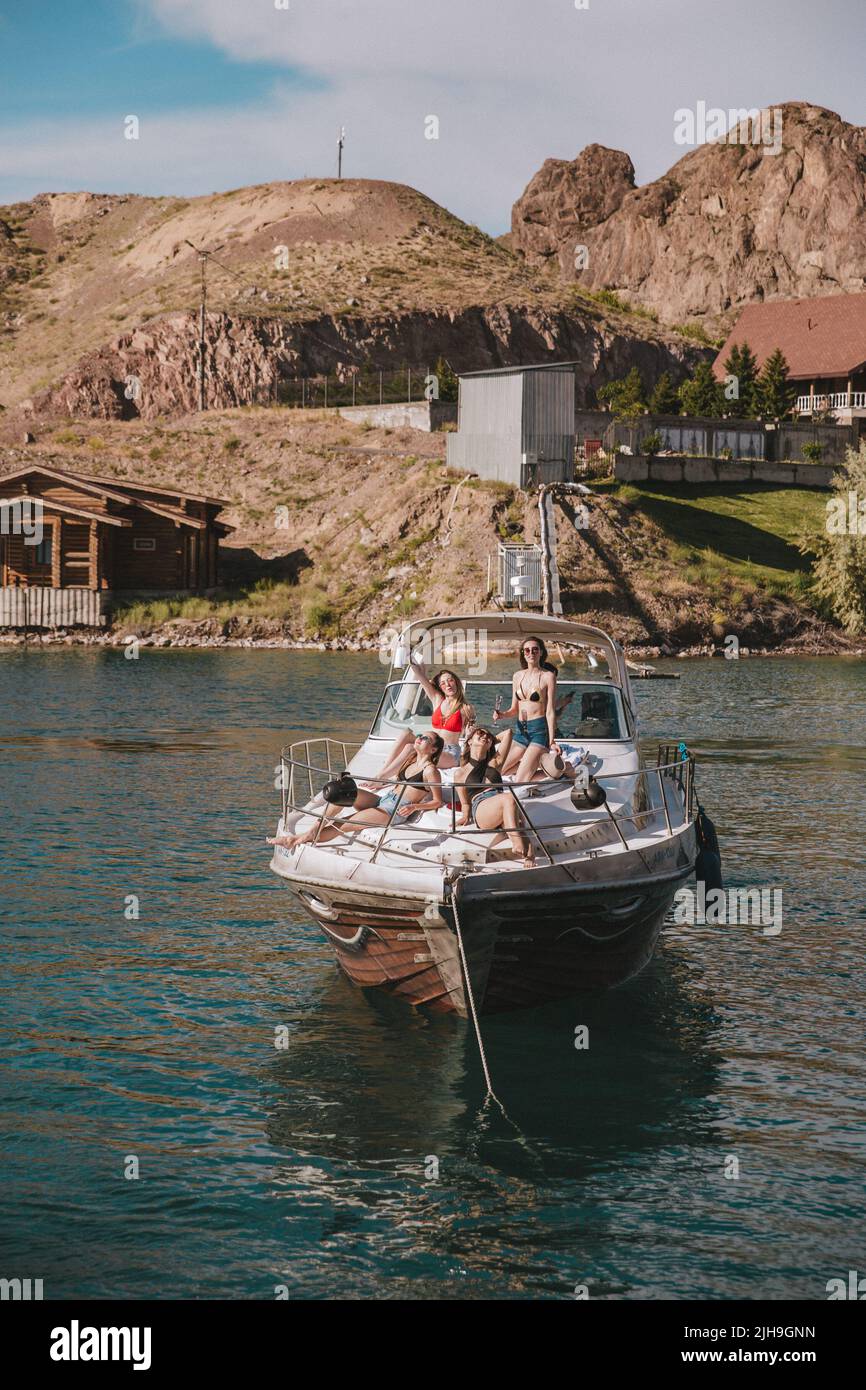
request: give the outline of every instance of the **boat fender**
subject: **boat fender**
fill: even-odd
[[[343,807],[349,807],[353,805],[358,795],[358,787],[354,780],[346,770],[336,778],[329,780],[325,785],[322,792],[324,799],[328,804]]]
[[[575,783],[571,792],[571,801],[576,809],[590,809],[599,807],[606,802],[606,791],[598,782],[595,777],[590,775],[586,788],[582,790]]]
[[[703,883],[707,889],[723,889],[720,851],[716,828],[703,807],[699,803],[695,824],[698,852],[695,865],[695,878],[697,883]]]

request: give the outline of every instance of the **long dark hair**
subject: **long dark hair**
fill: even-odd
[[[528,669],[528,664],[525,657],[523,649],[527,641],[534,642],[539,646],[541,658],[540,661],[540,668],[557,674],[557,667],[549,660],[548,653],[545,643],[541,638],[531,635],[529,635],[521,641],[518,651],[518,655],[520,666],[524,669]]]
[[[428,760],[436,765],[444,748],[444,741],[440,735],[431,729],[425,736],[432,739],[432,752],[428,752]],[[401,779],[409,765],[413,762],[416,755],[414,749],[412,753],[400,769],[397,780]]]
[[[461,765],[464,766],[471,762],[470,746],[472,738],[478,733],[486,735],[491,743],[490,751],[482,761],[484,768],[491,761],[496,754],[496,736],[489,730],[482,726],[474,726],[466,740],[464,748],[461,756]]]
[[[446,698],[440,684],[442,677],[448,675],[454,680],[457,690],[457,704],[456,709],[462,712],[465,708],[469,707],[469,702],[467,698],[464,686],[461,680],[454,671],[444,667],[433,679],[431,683],[437,690],[444,700]]]

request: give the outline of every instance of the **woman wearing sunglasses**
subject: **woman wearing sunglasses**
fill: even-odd
[[[535,853],[532,841],[522,827],[522,816],[520,808],[512,794],[504,789],[498,762],[506,757],[512,734],[509,729],[502,738],[500,749],[495,735],[484,727],[477,726],[470,730],[460,769],[455,774],[454,783],[461,806],[461,813],[456,822],[457,827],[467,826],[472,818],[478,828],[486,832],[502,830],[509,839],[514,857],[521,859],[524,868],[535,868]]]
[[[412,660],[411,670],[433,705],[432,724],[434,731],[440,734],[444,744],[440,765],[444,769],[458,767],[461,757],[461,736],[475,720],[475,712],[468,700],[462,681],[452,670],[444,669],[431,679],[428,678],[423,663]],[[413,738],[412,730],[407,730],[395,743],[379,775],[386,780],[394,776],[404,758]]]
[[[530,782],[537,772],[542,756],[547,752],[559,753],[556,741],[556,667],[549,661],[546,646],[540,638],[527,637],[522,643],[518,653],[521,668],[512,677],[512,702],[508,709],[493,712],[493,721],[516,716],[513,745],[503,768],[504,773],[517,770],[514,781],[518,783]]]
[[[442,807],[441,776],[437,766],[443,747],[443,739],[437,733],[426,733],[415,736],[412,751],[397,773],[396,785],[379,794],[365,787],[359,789],[352,808],[355,813],[335,826],[328,826],[318,820],[303,834],[276,837],[268,840],[268,844],[278,844],[290,849],[309,842],[323,843],[348,830],[388,824],[396,808],[395,823],[421,812]],[[325,822],[338,815],[346,808],[336,805],[328,805],[324,813]]]

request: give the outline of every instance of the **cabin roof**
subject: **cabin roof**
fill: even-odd
[[[22,494],[16,497],[6,498],[0,498],[0,507],[6,507],[21,504],[32,504],[35,500],[46,510],[76,516],[91,521],[108,524],[120,527],[131,527],[133,523],[127,518],[117,517],[113,515],[73,506],[47,498],[36,497],[32,494]]]
[[[106,480],[94,475],[82,474],[74,474],[77,478],[95,483],[107,483],[112,486],[119,486],[125,490],[158,492],[165,495],[225,507],[232,505],[230,499],[195,493],[183,488],[173,488],[155,483],[136,482],[126,479],[120,480],[116,479]]]
[[[199,497],[184,490],[177,490],[144,484],[129,484],[124,480],[98,478],[61,469],[45,463],[31,463],[0,476],[0,483],[13,479],[39,474],[80,487],[83,491],[118,502],[123,505],[139,507],[196,529],[206,529],[206,523],[199,518],[191,516],[180,507],[134,495],[140,491],[150,491],[166,497],[196,501],[207,501],[219,506],[226,505],[217,499]],[[105,520],[105,513],[94,514],[94,519]]]

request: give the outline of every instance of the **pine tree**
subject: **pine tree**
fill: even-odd
[[[758,371],[757,360],[748,343],[744,342],[733,347],[724,367],[727,376],[736,378],[736,395],[728,395],[733,383],[725,383],[723,390],[728,413],[743,418],[752,418],[759,413],[761,404],[758,383]]]
[[[682,385],[679,392],[684,414],[691,416],[702,416],[712,418],[721,418],[725,402],[722,387],[715,377],[710,363],[702,360],[695,370],[693,377]]]
[[[769,418],[775,420],[784,419],[790,412],[796,396],[796,388],[790,381],[788,364],[781,350],[777,348],[767,359],[758,381],[758,388],[762,413]]]
[[[834,475],[834,496],[826,502],[826,527],[817,537],[802,541],[800,547],[803,553],[816,555],[813,571],[813,589],[822,606],[853,636],[866,632],[866,441],[861,441],[859,451],[848,448],[845,470]]]
[[[650,412],[654,414],[667,415],[679,415],[681,404],[678,392],[669,373],[664,371],[656,382],[648,402]]]
[[[438,381],[439,401],[456,402],[458,398],[458,379],[445,359],[441,355],[435,366],[434,373]]]
[[[632,419],[646,411],[644,387],[638,369],[634,366],[624,378],[610,382],[598,390],[598,397],[600,401],[609,403],[612,412],[617,419],[625,420]]]

